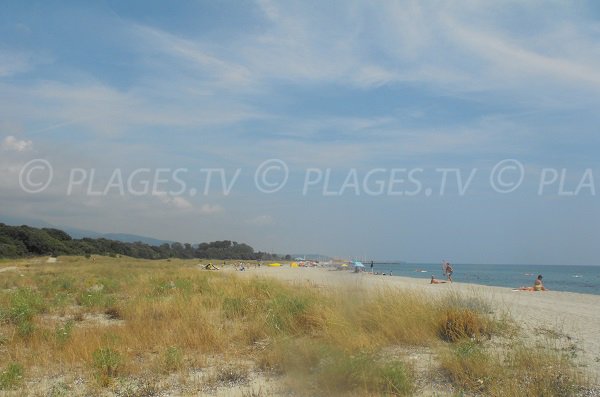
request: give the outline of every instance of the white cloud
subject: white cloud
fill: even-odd
[[[161,127],[193,127],[197,129],[234,124],[244,120],[265,117],[250,106],[226,99],[203,96],[181,90],[179,85],[164,87],[157,82],[155,86],[139,86],[123,92],[101,82],[72,82],[71,83],[45,82],[24,86],[0,84],[0,117],[19,120],[39,127],[28,131],[37,133],[71,126],[84,127],[85,131],[89,131],[99,134],[116,134],[123,133],[140,126]]]
[[[161,202],[179,210],[190,210],[194,208],[192,204],[188,200],[183,197],[179,196],[172,196],[165,193],[160,194],[155,194]]]
[[[218,204],[214,205],[207,204],[203,204],[200,208],[200,213],[208,215],[222,212],[225,209],[219,205]]]
[[[7,77],[21,73],[27,71],[31,69],[31,63],[30,56],[23,53],[16,53],[12,52],[0,51],[0,77]]]
[[[199,207],[195,207],[190,201],[185,198],[181,196],[172,196],[165,193],[161,193],[157,194],[154,194],[159,200],[162,203],[166,205],[171,208],[182,211],[204,215],[211,215],[223,212],[223,207],[217,204],[212,205],[207,203],[203,204]]]
[[[510,93],[520,100],[530,97],[535,102],[545,93],[562,93],[565,87],[578,91],[590,83],[596,90],[600,84],[600,54],[596,44],[599,30],[575,12],[570,3],[553,3],[550,7],[542,3],[489,5],[477,2],[466,2],[446,6],[442,3],[426,3],[418,1],[338,4],[334,7],[324,7],[318,15],[310,2],[282,3],[260,0],[259,5],[270,23],[261,36],[247,39],[241,51],[246,57],[244,62],[258,76],[293,80],[326,81],[365,88],[408,82],[423,83],[447,95],[492,90]],[[532,16],[526,19],[530,25],[526,33],[515,29],[512,20]]]
[[[235,85],[239,88],[252,82],[252,78],[250,70],[245,66],[222,58],[214,54],[206,48],[208,46],[201,41],[196,41],[183,38],[169,33],[162,30],[142,25],[135,25],[133,31],[140,36],[143,42],[151,46],[155,51],[158,50],[167,55],[178,58],[182,61],[180,66],[184,65],[189,69],[195,67],[198,71],[203,73],[203,79],[211,82],[212,84],[222,82]]]
[[[570,81],[582,84],[592,84],[600,88],[600,72],[598,72],[600,64],[597,59],[593,64],[587,64],[590,60],[585,61],[577,58],[569,59],[556,55],[545,54],[538,50],[526,48],[523,44],[515,42],[509,38],[479,30],[474,30],[458,24],[449,22],[448,27],[453,37],[463,48],[474,50],[478,56],[490,62],[489,66],[491,73],[504,72],[505,77],[520,77],[520,81],[533,78],[538,80],[553,81]],[[555,43],[559,45],[567,45],[567,43]],[[560,52],[563,48],[560,48],[554,52]],[[501,82],[506,84],[506,79]]]
[[[10,135],[6,136],[0,145],[0,148],[7,151],[14,151],[21,152],[26,151],[31,149],[33,144],[31,140],[19,140],[14,136]]]
[[[269,215],[259,215],[259,216],[246,220],[246,224],[247,223],[251,225],[262,226],[271,225],[275,222],[274,221],[273,217]]]

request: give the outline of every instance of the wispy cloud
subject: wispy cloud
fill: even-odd
[[[4,50],[4,51],[0,49],[0,77],[7,77],[15,75],[21,73],[29,71],[32,67],[32,60],[30,55],[26,53],[22,52],[11,52]]]
[[[3,150],[21,152],[29,150],[33,147],[33,143],[31,140],[18,139],[14,136],[10,135],[4,138],[0,144],[0,148]]]
[[[518,155],[539,158],[562,158],[566,163],[595,158],[599,141],[597,132],[600,83],[599,23],[586,13],[585,3],[535,1],[492,3],[469,1],[455,3],[412,1],[259,1],[243,4],[250,11],[242,16],[224,11],[216,23],[180,23],[189,9],[183,2],[173,6],[173,18],[114,5],[108,13],[103,6],[78,5],[77,18],[59,20],[70,27],[62,32],[46,22],[7,30],[0,40],[0,175],[3,203],[15,211],[43,216],[44,211],[98,229],[154,234],[170,239],[229,237],[236,233],[249,238],[261,238],[266,245],[303,238],[310,222],[313,230],[327,224],[352,225],[345,213],[388,221],[397,208],[381,206],[368,213],[345,202],[331,207],[316,200],[309,210],[300,197],[286,197],[285,210],[272,203],[282,196],[258,197],[252,187],[252,169],[267,158],[280,158],[288,164],[293,177],[306,167],[372,167],[410,166],[446,162],[443,166],[481,166],[488,158]],[[55,185],[65,186],[70,167],[97,168],[100,174],[114,167],[165,167],[223,167],[229,171],[243,166],[243,175],[231,196],[87,197],[82,193],[65,198]],[[27,196],[18,188],[19,167],[31,154],[52,162],[56,180],[43,195]],[[256,230],[277,220],[278,230],[288,227],[287,217],[297,217],[299,226],[282,233],[257,236]],[[168,236],[161,225],[177,222],[177,236]],[[191,172],[189,182],[201,184],[201,175]],[[211,22],[210,6],[204,15],[190,15]],[[60,18],[62,4],[57,2],[54,17]],[[133,226],[130,217],[140,219]]]
[[[224,211],[223,207],[217,204],[212,204],[214,205],[208,204],[202,204],[200,208],[200,213],[203,214],[207,215],[220,213]]]
[[[180,210],[189,210],[193,209],[193,205],[185,198],[180,196],[172,196],[165,193],[156,195],[162,203]]]
[[[247,67],[229,60],[223,59],[207,50],[208,45],[202,41],[186,39],[156,28],[139,24],[132,25],[132,30],[137,37],[140,43],[145,43],[153,50],[167,56],[179,58],[180,62],[180,68],[197,72],[202,74],[203,79],[213,85],[217,85],[221,83],[232,85],[232,84],[239,88],[252,83],[252,74]]]
[[[251,225],[260,226],[264,226],[271,225],[275,222],[274,221],[273,217],[270,215],[260,215],[253,218],[246,220],[246,223]]]

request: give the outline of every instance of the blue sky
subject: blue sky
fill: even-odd
[[[344,257],[485,263],[533,263],[600,264],[597,238],[599,234],[600,142],[600,9],[595,2],[544,1],[500,2],[381,1],[281,2],[261,1],[195,1],[3,2],[0,14],[0,213],[38,218],[56,224],[108,232],[127,232],[189,242],[229,239],[247,242],[258,249],[289,253],[315,252]],[[116,167],[126,176],[139,168],[185,168],[185,187],[203,191],[205,179],[202,169],[222,168],[228,178],[241,171],[229,195],[214,186],[207,195],[121,194],[115,189],[100,197],[81,190],[65,194],[72,168],[96,171],[96,186],[106,185]],[[338,191],[352,168],[361,179],[372,169],[424,169],[419,178],[423,188],[416,196],[368,195],[363,185],[334,196],[323,194],[323,185],[316,184],[303,194],[307,169],[331,170],[332,189]],[[258,165],[269,159],[283,159],[290,175],[283,189],[268,195],[256,189],[253,177]],[[54,169],[53,182],[42,193],[27,194],[18,183],[24,164],[33,159],[46,159]],[[524,182],[513,193],[501,194],[490,188],[489,173],[504,159],[517,159],[524,169]],[[559,181],[538,192],[543,168],[565,169],[565,189],[573,191],[589,168],[595,189],[584,186],[577,195],[559,194]],[[470,188],[461,196],[453,183],[440,195],[440,168],[460,169],[464,179],[476,168]]]

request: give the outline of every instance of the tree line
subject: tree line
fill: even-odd
[[[28,226],[11,226],[0,223],[0,258],[16,258],[32,256],[49,255],[53,256],[64,255],[100,255],[113,256],[122,255],[137,258],[154,259],[180,258],[185,259],[200,258],[223,259],[258,260],[274,260],[281,259],[279,255],[263,252],[255,252],[253,248],[246,244],[228,240],[197,244],[165,243],[159,246],[155,246],[139,242],[125,242],[103,238],[90,238],[74,239],[67,233],[61,230],[52,228],[36,228]]]

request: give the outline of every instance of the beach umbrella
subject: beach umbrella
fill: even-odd
[[[348,267],[348,264],[344,263],[339,266],[341,267]]]
[[[353,264],[354,267],[365,267],[363,263],[362,265],[362,262],[358,261],[354,261]]]

